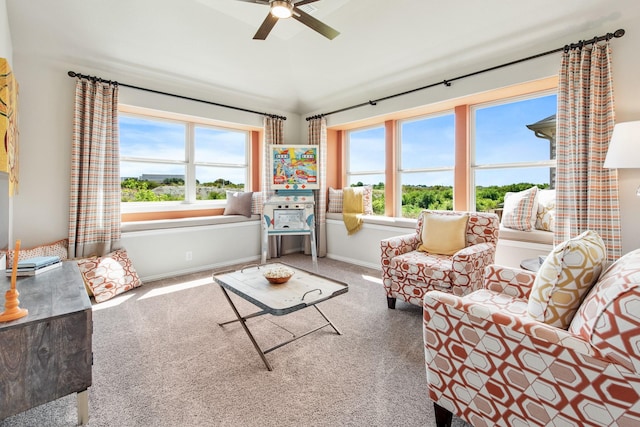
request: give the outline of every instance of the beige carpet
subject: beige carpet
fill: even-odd
[[[140,288],[94,307],[93,347],[94,351],[93,385],[89,390],[90,426],[431,426],[435,426],[431,404],[427,397],[421,325],[421,308],[398,302],[396,310],[388,310],[378,271],[327,259],[319,259],[319,273],[350,283],[349,292],[321,304],[321,308],[343,333],[341,337],[328,327],[266,355],[275,370],[268,372],[238,322],[222,327],[217,324],[233,318],[233,314],[219,287],[212,282],[210,272],[146,283]],[[264,316],[249,320],[249,326],[264,349],[323,322],[316,310],[308,309],[285,316]],[[75,394],[0,421],[0,426],[73,426],[77,419]],[[289,255],[276,260],[311,269],[311,258],[303,255]],[[255,311],[255,307],[232,296],[243,314]],[[453,426],[465,426],[458,418]]]

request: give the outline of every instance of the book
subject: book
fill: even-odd
[[[46,266],[60,261],[60,256],[38,256],[19,261],[18,264],[18,269],[29,268],[41,268]]]
[[[59,259],[58,262],[53,263],[39,268],[24,268],[20,269],[20,268],[16,269],[16,277],[34,276],[51,270],[59,267],[63,264]],[[12,275],[12,269],[6,269],[6,276],[11,277]]]

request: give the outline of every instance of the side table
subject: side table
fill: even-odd
[[[19,293],[20,307],[28,310],[28,315],[18,320],[0,323],[0,420],[72,393],[77,393],[78,409],[78,425],[86,424],[88,420],[88,398],[87,389],[92,385],[92,308],[82,277],[75,262],[67,261],[60,267],[35,276],[18,278],[16,288]],[[10,277],[0,277],[0,293],[2,297],[10,287]],[[4,298],[0,299],[0,304],[4,305]]]

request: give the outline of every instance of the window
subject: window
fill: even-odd
[[[423,209],[453,210],[453,187],[455,156],[455,116],[451,113],[445,114],[401,121],[399,123],[399,157],[398,174],[401,199],[401,217],[416,218]]]
[[[479,212],[499,208],[504,200],[504,194],[509,191],[519,191],[535,186],[542,188],[555,188],[555,118],[557,98],[555,94],[548,95],[524,98],[474,106],[471,110],[472,150],[475,156],[471,166],[475,190],[475,207]]]
[[[542,188],[555,188],[555,125],[557,76],[538,80],[418,107],[406,112],[394,112],[374,118],[364,119],[361,126],[353,122],[331,129],[345,131],[336,133],[336,142],[345,146],[345,171],[348,185],[374,185],[374,201],[378,192],[378,205],[374,207],[375,213],[394,212],[394,216],[413,218],[423,209],[491,210],[501,207],[506,191],[518,191],[536,185]],[[384,134],[393,130],[394,134]]]
[[[171,118],[125,112],[119,115],[122,195],[123,207],[140,206],[139,202],[165,209],[172,204],[192,204],[207,200],[226,199],[226,189],[243,191],[247,185],[249,173],[249,131],[220,127],[191,118]]]
[[[372,202],[374,214],[384,214],[385,149],[385,129],[383,125],[371,128],[354,130],[347,132],[347,157],[346,161],[347,169],[347,186],[371,186],[373,189]]]

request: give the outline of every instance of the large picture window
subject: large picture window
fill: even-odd
[[[347,157],[346,161],[347,169],[347,186],[370,186],[373,188],[372,199],[373,210],[374,214],[383,215],[385,207],[384,194],[385,168],[385,129],[383,125],[370,128],[353,130],[347,133]]]
[[[399,158],[398,179],[401,190],[401,217],[416,218],[423,209],[453,210],[453,188],[455,157],[455,116],[451,113],[442,114],[399,122]]]
[[[170,204],[194,204],[202,201],[226,199],[226,190],[243,191],[247,185],[249,173],[249,131],[215,126],[196,120],[177,119],[130,113],[121,113],[119,117],[122,201],[126,205],[138,205],[142,203],[163,206]]]
[[[504,200],[504,194],[508,191],[519,191],[535,186],[542,188],[555,188],[555,117],[557,102],[555,93],[474,106],[471,110],[472,158],[472,175],[476,210],[483,211],[500,208]]]

